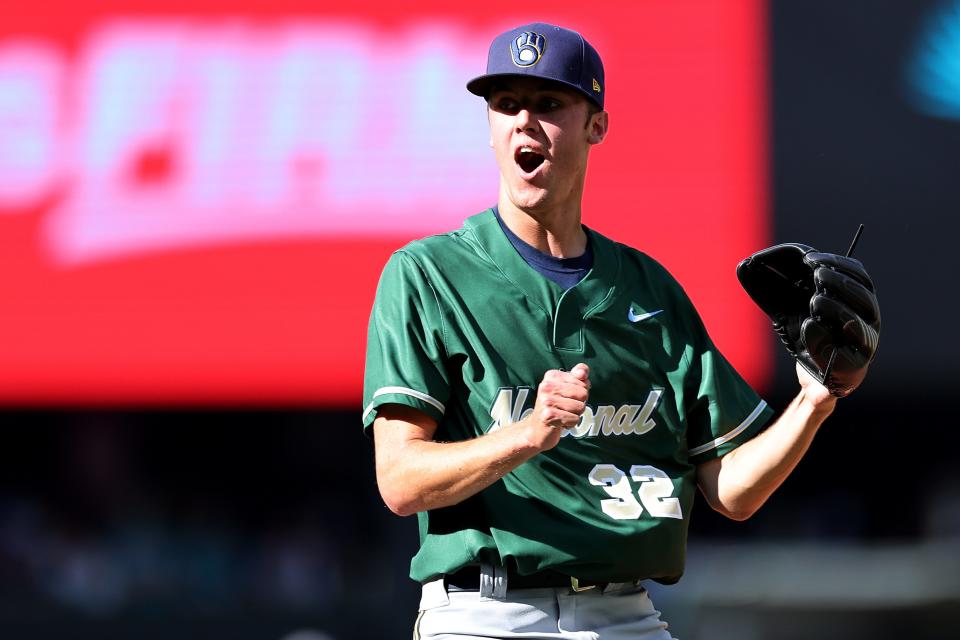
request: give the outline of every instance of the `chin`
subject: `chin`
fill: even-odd
[[[519,208],[525,210],[535,210],[543,208],[549,202],[549,195],[546,190],[539,189],[535,190],[525,189],[520,191],[514,190],[511,194],[511,201]]]
[[[508,185],[509,194],[513,203],[519,207],[524,208],[536,208],[541,206],[550,200],[552,190],[547,187],[539,185],[535,183],[521,178],[517,178]],[[542,178],[538,176],[533,179],[540,182],[537,178]]]

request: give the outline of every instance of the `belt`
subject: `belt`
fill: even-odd
[[[526,575],[516,573],[512,570],[508,570],[507,583],[508,589],[555,588],[568,588],[575,592],[584,591],[594,588],[604,589],[609,583],[605,582],[585,580],[548,570]],[[481,570],[478,565],[468,565],[452,573],[444,576],[445,584],[461,590],[479,590]]]

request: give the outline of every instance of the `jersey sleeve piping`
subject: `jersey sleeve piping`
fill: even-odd
[[[697,456],[717,448],[735,438],[745,431],[763,414],[767,407],[767,403],[762,399],[754,410],[734,429],[720,437],[708,442],[693,448],[688,451],[688,455],[691,457]]]
[[[445,408],[444,404],[427,394],[410,388],[394,386],[389,386],[378,389],[373,395],[371,401],[365,409],[361,419],[365,422],[371,411],[373,411],[377,404],[376,399],[381,396],[396,394],[409,396],[422,401],[432,406],[438,410],[442,416],[445,412]]]

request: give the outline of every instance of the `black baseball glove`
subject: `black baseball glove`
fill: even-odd
[[[878,303],[873,282],[860,261],[850,257],[820,252],[803,244],[781,244],[760,251],[740,262],[737,268],[737,275],[744,289],[771,319],[775,330],[791,355],[812,375],[838,397],[846,396],[860,384],[877,350],[881,323]]]

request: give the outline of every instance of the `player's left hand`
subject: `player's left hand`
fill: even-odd
[[[881,321],[875,285],[860,261],[848,256],[819,252],[806,245],[789,243],[775,246],[756,253],[742,261],[737,268],[737,275],[745,290],[771,319],[777,333],[790,354],[819,382],[835,396],[844,397],[856,389],[862,382],[877,351]]]
[[[798,361],[796,364],[796,374],[801,387],[801,392],[803,400],[809,403],[814,410],[827,410],[831,411],[835,405],[838,398],[836,395],[832,394],[830,390],[816,378],[803,366]]]

